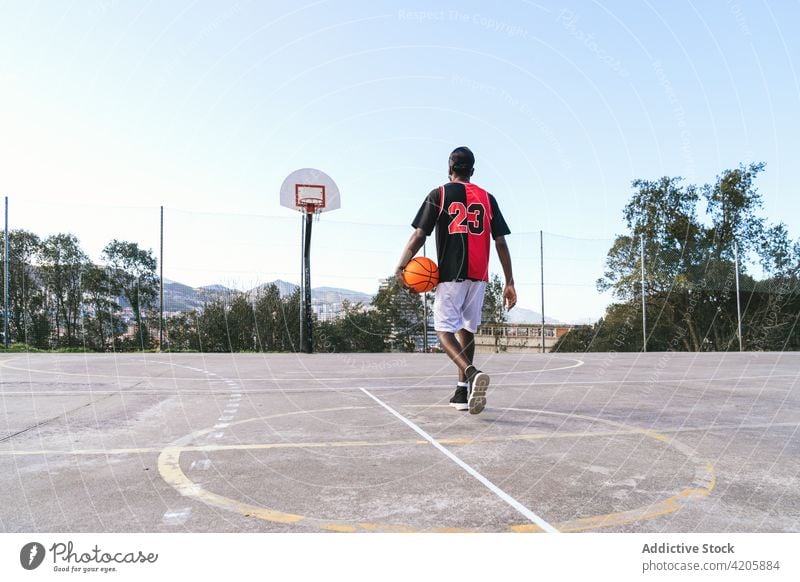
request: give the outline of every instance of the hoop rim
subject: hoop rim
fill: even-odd
[[[298,206],[304,207],[306,213],[320,213],[325,206],[324,201],[316,198],[299,198],[297,201]]]

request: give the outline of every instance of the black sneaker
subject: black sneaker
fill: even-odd
[[[478,414],[482,412],[486,405],[486,393],[490,383],[490,379],[489,375],[478,370],[472,365],[468,370],[467,374],[470,387],[468,398],[468,409],[471,414]]]
[[[454,395],[450,398],[450,406],[454,407],[457,410],[468,410],[468,387],[458,386],[455,391]]]

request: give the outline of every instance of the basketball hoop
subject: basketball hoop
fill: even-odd
[[[305,168],[291,173],[284,181],[281,187],[280,196],[281,205],[298,211],[304,214],[313,214],[317,215],[322,212],[326,212],[340,208],[340,197],[338,188],[331,178],[322,171],[310,168]]]
[[[301,350],[307,353],[313,353],[313,313],[311,305],[310,251],[312,223],[318,221],[321,213],[340,208],[340,196],[338,188],[332,179],[324,172],[310,168],[305,168],[292,172],[283,182],[280,192],[280,202],[282,206],[299,211],[303,214],[302,222],[301,303]]]
[[[305,209],[305,214],[314,214],[315,221],[318,221],[321,214],[324,208],[324,201],[322,204],[319,199],[315,198],[300,198],[297,202],[297,206]]]

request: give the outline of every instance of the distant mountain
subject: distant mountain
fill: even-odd
[[[370,294],[344,289],[328,287],[319,287],[312,290],[312,301],[324,303],[342,303],[345,299],[352,304],[360,302],[366,305],[370,304],[373,296]]]
[[[196,288],[191,287],[178,282],[172,281],[165,279],[164,284],[164,307],[167,312],[185,311],[189,311],[193,309],[200,309],[205,303],[218,297],[223,296],[232,292],[232,290],[221,285],[212,285]]]
[[[204,286],[198,288],[200,291],[210,293],[229,293],[233,291],[233,290],[222,285],[216,284]]]
[[[508,323],[530,324],[534,323],[541,324],[542,317],[541,313],[531,310],[519,307],[516,307],[508,312]],[[559,320],[545,316],[545,323],[550,324],[555,324],[562,323]]]
[[[323,303],[340,303],[345,300],[351,303],[361,302],[365,304],[369,304],[373,298],[371,294],[345,289],[329,287],[320,287],[316,288],[312,288],[312,301]],[[265,283],[246,292],[249,294],[257,293],[273,284],[278,287],[281,297],[285,297],[290,295],[298,289],[298,285],[281,280],[277,280],[271,283]]]
[[[173,281],[165,279],[164,286],[164,298],[165,310],[169,312],[188,311],[195,309],[201,309],[205,303],[211,300],[238,292],[219,284],[195,288]],[[326,287],[312,288],[312,302],[326,304],[340,304],[345,300],[351,303],[360,302],[367,306],[373,298],[371,294],[345,289]],[[248,296],[255,295],[273,284],[277,286],[282,297],[289,296],[298,289],[297,285],[281,280],[277,280],[271,283],[262,284],[245,292]]]
[[[173,281],[165,280],[164,291],[165,310],[169,312],[188,311],[195,309],[201,309],[205,303],[211,300],[229,295],[238,291],[216,284],[195,288]],[[339,306],[345,299],[352,304],[361,303],[367,307],[371,302],[373,295],[367,293],[346,289],[331,287],[312,288],[312,303],[318,305],[323,304],[333,307],[334,312],[338,312]],[[535,311],[515,306],[508,314],[508,323],[541,324],[541,314]],[[257,294],[273,284],[277,286],[282,297],[289,296],[298,289],[298,285],[278,279],[270,283],[265,283],[245,292],[249,297]],[[547,316],[544,321],[549,324],[557,324],[563,322]]]
[[[298,285],[278,279],[272,282],[262,284],[245,292],[249,295],[257,294],[272,285],[277,286],[281,297],[286,297],[294,293],[297,288],[298,290]]]

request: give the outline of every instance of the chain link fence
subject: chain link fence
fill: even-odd
[[[301,217],[297,215],[258,216],[163,208],[163,233],[160,208],[85,206],[47,203],[49,212],[41,213],[41,204],[11,199],[9,219],[8,270],[3,263],[4,295],[4,343],[46,349],[113,351],[166,348],[205,351],[299,351],[300,342],[300,311]],[[638,239],[587,239],[531,230],[508,236],[520,306],[508,314],[500,335],[552,337],[548,350],[723,350],[742,349],[797,349],[798,286],[796,277],[768,278],[743,256],[737,269],[733,248],[718,257],[654,247]],[[390,293],[392,269],[412,230],[406,224],[366,224],[337,221],[335,215],[325,215],[312,226],[312,310],[319,335],[316,346],[339,350],[425,349],[436,343],[431,328],[431,298],[404,299]],[[392,325],[369,315],[380,310],[385,315],[393,304]],[[489,272],[503,275],[493,252]],[[423,252],[435,258],[434,240],[429,239]],[[525,346],[536,352],[542,342]]]

